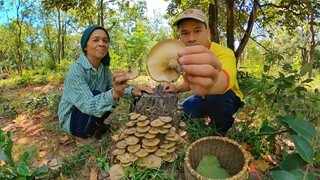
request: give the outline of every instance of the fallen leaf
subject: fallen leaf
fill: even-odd
[[[244,142],[240,144],[242,148],[246,150],[248,146],[248,144]]]
[[[252,160],[251,163],[255,168],[263,172],[267,170],[268,168],[269,170],[269,166],[268,163],[263,160]]]
[[[54,158],[50,160],[49,164],[49,168],[53,170],[56,170],[60,168],[61,166],[61,162],[60,164],[56,158]]]
[[[110,177],[111,180],[121,180],[125,175],[125,174],[121,166],[122,165],[116,164],[112,166],[109,171]]]
[[[281,146],[278,144],[275,145],[276,149],[275,154],[277,155],[281,155]]]
[[[277,163],[272,157],[270,154],[268,155],[264,155],[262,156],[265,161],[270,163],[274,165]]]
[[[91,171],[89,180],[97,180],[98,178],[98,170],[96,168],[92,168]]]
[[[70,139],[68,135],[65,135],[61,137],[60,138],[61,143],[65,143],[66,142]]]
[[[118,134],[114,134],[116,135],[111,136],[111,139],[116,142],[118,141],[120,136]]]

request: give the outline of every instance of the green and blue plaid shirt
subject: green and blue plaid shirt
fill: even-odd
[[[97,69],[92,66],[86,56],[83,54],[70,68],[67,75],[64,83],[64,87],[62,97],[59,106],[58,110],[59,120],[60,127],[65,131],[70,134],[70,122],[72,111],[76,107],[83,113],[97,117],[101,117],[104,113],[108,111],[112,111],[119,101],[113,99],[112,94],[112,74],[108,66],[104,66],[101,62]],[[133,98],[132,92],[132,87],[125,88],[125,93],[124,98],[129,99]],[[101,94],[93,96],[92,90],[97,90],[101,92]]]

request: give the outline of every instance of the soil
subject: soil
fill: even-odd
[[[35,159],[31,159],[33,163],[31,167],[39,167],[45,164],[49,164],[52,169],[59,167],[61,165],[60,162],[61,157],[67,156],[71,152],[75,151],[77,147],[76,148],[75,144],[72,138],[65,133],[61,131],[53,129],[53,124],[58,124],[58,117],[56,116],[48,120],[47,114],[44,112],[40,112],[36,114],[28,114],[26,111],[17,115],[14,119],[2,118],[0,116],[0,125],[2,130],[6,132],[11,131],[14,144],[12,153],[14,158],[19,156],[19,153],[23,153],[27,148],[33,146],[37,147],[38,152],[38,156],[35,161]],[[2,96],[7,97],[12,96],[17,98],[23,96],[26,92],[43,93],[45,94],[55,92],[62,93],[62,85],[53,85],[47,84],[49,85],[38,86],[40,85],[29,85],[23,88],[2,92]]]

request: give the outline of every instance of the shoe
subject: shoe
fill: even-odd
[[[106,135],[107,129],[110,129],[110,126],[108,125],[104,125],[100,127],[100,128],[95,131],[93,136],[94,138],[99,140],[103,138],[102,137],[105,133]]]
[[[94,143],[94,140],[91,138],[85,138],[87,139],[81,138],[76,136],[75,139],[76,144],[82,146],[89,145]]]
[[[211,118],[210,117],[206,117],[205,119],[204,117],[204,122],[206,126],[210,126],[209,125],[211,121]]]

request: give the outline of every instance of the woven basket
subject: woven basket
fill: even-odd
[[[229,173],[231,177],[225,180],[242,180],[247,179],[248,173],[247,171],[249,158],[247,156],[244,149],[236,142],[228,138],[224,137],[210,136],[212,137],[206,137],[199,139],[191,144],[187,150],[184,163],[184,172],[186,180],[210,180],[210,178],[205,177],[199,174],[195,171],[198,165],[204,156],[208,155],[212,155],[216,156],[222,168],[226,169]]]

